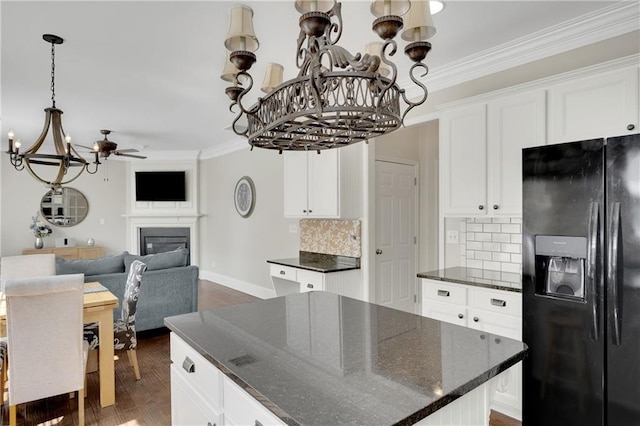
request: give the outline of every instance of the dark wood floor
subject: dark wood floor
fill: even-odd
[[[102,409],[99,404],[99,386],[98,373],[88,374],[85,404],[85,425],[170,425],[169,336],[167,330],[150,333],[140,333],[137,353],[142,379],[137,381],[125,355],[115,363],[116,383],[116,405]],[[77,401],[65,395],[21,405],[18,409],[18,425],[78,425]],[[199,310],[235,304],[252,302],[260,299],[208,281],[199,281]],[[490,426],[519,426],[521,423],[499,413],[492,412]],[[8,408],[6,403],[0,413],[2,425],[8,424]]]

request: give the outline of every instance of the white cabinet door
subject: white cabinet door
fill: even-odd
[[[546,140],[546,119],[545,90],[532,92],[515,95],[489,102],[488,107],[488,146],[487,165],[489,210],[496,215],[522,216],[522,148],[544,145]]]
[[[638,69],[634,68],[620,70],[579,79],[551,87],[549,91],[549,143],[557,143],[637,133],[639,124],[639,108]]]
[[[222,418],[221,413],[213,409],[202,399],[201,395],[195,388],[191,386],[178,369],[174,363],[171,367],[171,417],[172,425],[179,426],[206,426],[222,426]]]
[[[325,274],[323,273],[300,269],[298,272],[298,280],[300,284],[300,292],[317,291],[325,291]]]
[[[321,155],[316,152],[284,152],[284,217],[327,217],[331,218],[340,216],[339,193],[339,154],[337,149],[322,151]]]
[[[308,215],[311,217],[339,217],[340,213],[339,206],[339,155],[337,149],[323,150],[320,155],[315,152],[308,153]]]
[[[422,315],[426,317],[435,319],[441,321],[455,324],[463,326],[467,326],[467,310],[465,306],[423,300]]]
[[[308,168],[307,163],[307,152],[287,151],[284,154],[284,217],[301,217],[306,216],[308,200],[307,199],[307,172]]]
[[[481,215],[487,212],[487,200],[486,187],[487,183],[486,168],[487,135],[486,128],[486,104],[475,104],[467,107],[447,111],[443,111],[440,121],[440,186],[442,209],[442,213],[458,215],[463,214]]]
[[[225,425],[252,426],[284,425],[285,423],[278,418],[259,402],[230,379],[225,376],[223,381],[224,391],[224,409]]]

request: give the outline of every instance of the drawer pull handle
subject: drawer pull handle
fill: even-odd
[[[216,423],[213,423],[209,422],[208,421],[207,426],[216,426]]]
[[[263,426],[261,422],[257,420],[255,420],[255,426]]]
[[[282,270],[278,273],[281,275],[286,275],[286,272],[283,270]]]
[[[449,291],[445,290],[438,290],[437,293],[438,296],[445,297],[449,297],[450,293]]]
[[[195,371],[195,365],[193,361],[188,357],[185,357],[185,358],[182,364],[183,369],[188,373],[194,373]]]
[[[506,306],[506,301],[504,300],[499,299],[491,298],[491,304],[495,306],[504,307]]]
[[[310,289],[314,288],[313,284],[309,283],[307,284],[307,288],[311,288]]]

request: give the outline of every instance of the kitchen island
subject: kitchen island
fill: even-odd
[[[356,424],[379,425],[425,423],[439,415],[449,424],[488,424],[489,405],[495,388],[495,377],[522,359],[527,351],[522,342],[360,301],[328,292],[307,292],[246,304],[166,318],[165,323],[172,332],[172,417],[175,424],[188,422],[185,412],[201,411],[203,424],[323,424]],[[192,401],[198,410],[186,408]]]

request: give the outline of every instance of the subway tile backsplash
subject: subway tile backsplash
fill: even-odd
[[[460,252],[460,265],[482,270],[482,278],[509,283],[519,282],[522,268],[522,218],[466,218],[458,219]]]

